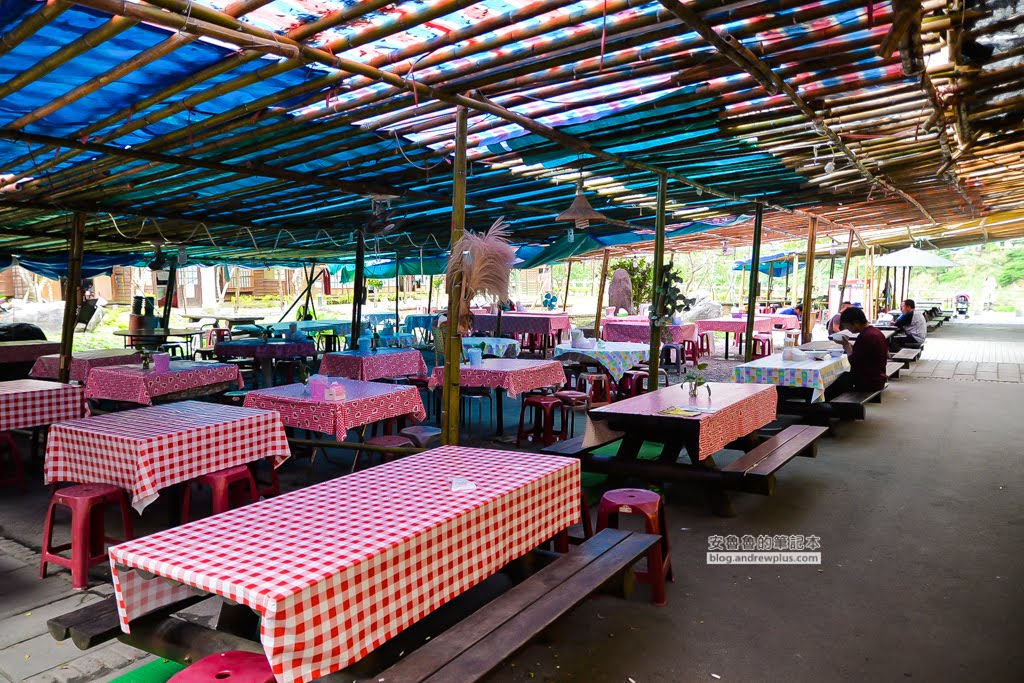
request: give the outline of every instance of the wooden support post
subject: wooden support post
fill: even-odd
[[[458,273],[448,285],[449,289],[447,340],[444,358],[444,376],[441,419],[442,443],[446,445],[457,445],[459,429],[460,393],[460,365],[462,346],[458,326],[462,295],[462,273]],[[453,247],[460,241],[465,229],[465,214],[467,182],[466,168],[467,164],[468,113],[466,107],[458,106],[456,110],[455,150],[453,164],[451,243]]]
[[[564,313],[567,309],[567,300],[569,291],[570,279],[571,275],[572,261],[568,259],[567,264],[567,269],[565,290],[564,292],[562,308]]]
[[[605,248],[603,252],[601,272],[600,276],[597,299],[597,309],[593,335],[595,339],[600,339],[602,315],[603,314],[605,289],[608,272],[609,262],[609,249]]]
[[[667,185],[667,177],[663,174],[659,174],[655,229],[654,259],[653,268],[653,294],[652,309],[655,314],[661,316],[664,312],[664,304],[658,293],[663,286],[664,278],[664,254],[666,225]],[[662,327],[652,324],[650,336],[650,354],[648,362],[648,386],[651,391],[657,390],[660,384],[659,377],[660,351]]]
[[[78,292],[80,288],[85,219],[85,214],[77,212],[73,214],[69,248],[69,257],[65,291],[65,304],[63,316],[58,378],[60,382],[67,383],[70,378],[74,334],[77,321],[78,301]]]
[[[790,305],[794,307],[801,300],[798,297],[798,289],[797,284],[799,281],[797,277],[798,272],[799,258],[799,254],[793,254],[793,269],[794,283],[790,300]]]
[[[755,215],[751,261],[751,271],[747,301],[747,314],[744,355],[745,362],[752,361],[754,326],[756,311],[757,289],[760,259],[760,253],[762,233],[763,211],[763,205],[759,203],[755,205]]]
[[[161,328],[167,331],[170,327],[170,315],[172,310],[172,306],[177,287],[177,258],[171,258],[168,271],[168,278],[166,283],[163,309],[161,315]]]
[[[361,334],[362,322],[362,306],[365,302],[365,279],[364,275],[365,263],[365,236],[361,230],[356,230],[356,252],[355,269],[353,283],[353,303],[351,329],[351,341],[348,349],[359,350],[359,338]]]
[[[431,307],[432,309],[432,296],[434,280],[434,275],[429,275],[428,292],[428,298],[426,314],[429,316],[432,314]]]
[[[851,230],[848,237],[848,242],[843,265],[842,279],[838,289],[839,293],[839,304],[841,305],[845,298],[845,291],[848,279],[850,262],[852,258],[852,252],[855,236],[855,232]]]
[[[396,319],[394,331],[397,341],[398,328],[400,320],[399,305],[400,277],[400,259],[396,254],[395,263],[396,274],[395,277],[395,307]]]
[[[813,277],[814,271],[817,229],[817,218],[812,216],[809,220],[809,228],[807,242],[803,300],[803,310],[801,328],[802,343],[810,343],[813,317],[811,306],[813,299]]]

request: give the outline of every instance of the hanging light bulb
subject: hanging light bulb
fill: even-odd
[[[577,191],[572,203],[569,208],[557,216],[555,220],[560,221],[573,221],[576,230],[585,230],[589,225],[591,220],[603,221],[607,218],[593,209],[583,193],[584,187],[582,177],[577,184]],[[570,242],[574,239],[570,231]]]
[[[829,160],[824,167],[825,172],[829,174],[835,172],[835,164],[834,160]]]

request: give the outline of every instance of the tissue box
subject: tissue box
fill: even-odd
[[[339,384],[333,384],[326,387],[324,393],[324,400],[331,401],[338,401],[346,399],[346,391],[344,386]]]
[[[169,371],[170,356],[169,353],[157,353],[152,355],[153,365],[153,370],[159,372],[165,372]]]

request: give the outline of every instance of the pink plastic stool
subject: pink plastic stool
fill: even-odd
[[[596,532],[609,527],[618,528],[619,514],[636,514],[644,518],[645,532],[661,536],[661,542],[654,545],[648,552],[646,572],[636,572],[637,581],[648,583],[652,586],[652,602],[658,607],[666,604],[665,581],[673,578],[664,503],[660,495],[649,490],[628,488],[606,491],[599,504]]]
[[[202,659],[171,677],[168,683],[275,683],[275,678],[265,655],[258,653],[235,651],[216,653]]]
[[[88,568],[95,565],[108,562],[105,543],[118,543],[132,538],[132,529],[127,497],[124,491],[116,486],[108,484],[82,484],[66,487],[55,492],[50,503],[45,522],[41,555],[40,578],[45,578],[47,563],[54,563],[71,569],[73,589],[84,589],[88,587]],[[55,510],[58,505],[68,508],[71,513],[71,544],[52,546],[52,529]],[[125,539],[108,538],[105,534],[104,509],[107,504],[117,504],[120,508]],[[72,557],[66,558],[57,554],[70,548]]]

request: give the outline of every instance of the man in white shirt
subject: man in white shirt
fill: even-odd
[[[927,323],[922,313],[917,311],[915,301],[907,298],[901,305],[901,315],[894,323],[899,330],[892,338],[892,346],[897,350],[904,347],[918,348],[924,344],[927,334]]]

